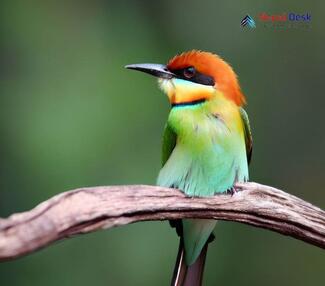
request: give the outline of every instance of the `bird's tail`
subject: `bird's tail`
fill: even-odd
[[[178,253],[171,283],[171,286],[202,286],[204,268],[207,251],[209,241],[206,243],[201,252],[199,256],[194,263],[189,266],[187,266],[185,262],[184,247],[183,240],[181,236],[180,240]]]

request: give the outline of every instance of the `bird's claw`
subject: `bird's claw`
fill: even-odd
[[[232,187],[231,188],[227,190],[227,193],[231,195],[232,196],[236,193],[240,191],[235,187],[234,186]]]

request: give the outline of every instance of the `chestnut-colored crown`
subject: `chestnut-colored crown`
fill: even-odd
[[[207,52],[195,50],[191,50],[193,51],[185,52],[172,58],[167,64],[167,68],[171,70],[176,70],[185,68],[191,66],[201,73],[209,76],[213,77],[215,83],[215,87],[223,93],[227,97],[235,102],[239,107],[245,103],[245,98],[241,91],[237,77],[230,65],[223,60],[218,56],[214,54]]]

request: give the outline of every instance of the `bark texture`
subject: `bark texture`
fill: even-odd
[[[237,184],[238,192],[233,195],[223,194],[212,197],[200,198],[187,197],[180,191],[156,186],[134,185],[82,188],[62,193],[51,198],[29,211],[12,215],[5,219],[0,219],[0,261],[12,259],[25,255],[47,246],[58,240],[72,236],[140,221],[178,219],[183,218],[210,218],[240,222],[278,232],[325,249],[325,212],[319,208],[301,199],[275,188],[255,183]]]

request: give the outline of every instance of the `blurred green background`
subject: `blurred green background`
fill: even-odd
[[[248,110],[254,135],[254,149],[251,170],[251,180],[281,188],[325,209],[325,197],[323,188],[325,153],[324,111],[325,101],[324,89],[325,35],[323,18],[325,9],[325,2],[319,1],[126,1],[8,1],[1,1],[0,130],[0,217],[6,217],[12,213],[27,210],[54,195],[67,190],[83,186],[123,184],[154,184],[160,165],[160,147],[162,130],[169,110],[167,99],[158,89],[154,79],[146,75],[125,70],[123,66],[130,63],[153,62],[163,63],[174,54],[194,48],[216,52],[230,62],[239,76],[242,88],[248,99]],[[81,236],[61,242],[21,259],[0,264],[0,285],[168,285],[175,259],[178,243],[175,233],[169,227],[167,222],[147,222]],[[264,230],[234,223],[220,222],[216,230],[216,242],[211,245],[206,266],[205,285],[325,285],[325,256],[322,250],[291,238]],[[256,16],[259,12],[280,13],[291,12],[312,13],[312,25],[310,29],[273,30],[262,27]],[[253,30],[240,28],[240,21],[248,13],[256,20],[257,28]]]

